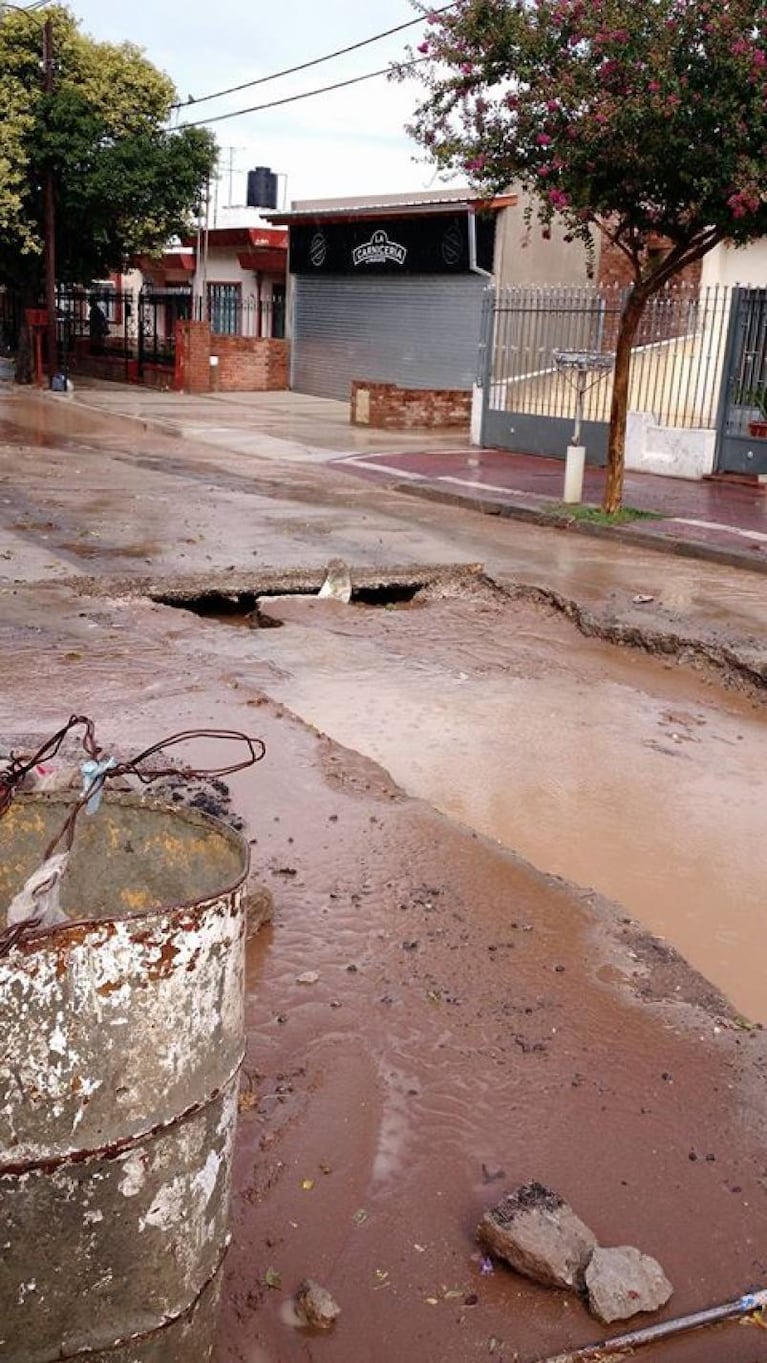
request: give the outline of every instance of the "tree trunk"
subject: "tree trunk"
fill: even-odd
[[[619,510],[622,503],[630,370],[632,348],[649,295],[635,286],[630,294],[621,318],[616,348],[608,444],[606,477],[602,505],[603,511],[612,514]]]
[[[20,290],[20,306],[21,312],[18,345],[16,356],[15,383],[22,385],[28,385],[33,383],[35,379],[34,352],[32,334],[27,322],[27,312],[29,308],[39,307],[39,289],[32,284],[24,283]]]

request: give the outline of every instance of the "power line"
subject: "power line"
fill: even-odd
[[[425,16],[417,18],[325,55],[277,72],[196,98],[191,96],[187,101],[175,103],[171,108],[178,109],[209,101],[272,81],[287,75],[297,73],[359,49],[424,22]],[[455,7],[456,0],[430,12],[437,15]],[[44,4],[46,0],[39,0]]]
[[[174,131],[211,124],[291,103],[354,85],[374,78],[390,74],[391,66],[329,85],[262,104],[204,119],[178,124]],[[398,69],[406,70],[428,60],[426,56],[403,64]]]

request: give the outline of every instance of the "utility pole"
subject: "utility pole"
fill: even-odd
[[[44,182],[44,252],[45,274],[45,299],[48,316],[47,323],[47,365],[49,387],[58,367],[57,312],[56,301],[55,199],[53,170],[50,165],[46,168]],[[54,44],[52,23],[50,19],[46,19],[43,30],[43,73],[45,94],[50,97],[54,90]]]

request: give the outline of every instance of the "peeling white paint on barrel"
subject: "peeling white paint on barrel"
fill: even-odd
[[[69,923],[29,935],[0,960],[0,1336],[0,1355],[21,1363],[50,1363],[80,1354],[117,1363],[151,1363],[183,1357],[185,1363],[206,1363],[211,1356],[220,1271],[226,1244],[238,1077],[243,1051],[244,884],[249,854],[240,836],[196,811],[172,809],[130,797],[112,797],[95,817],[81,817],[62,899]],[[20,886],[68,812],[62,797],[20,796],[0,823],[0,912]]]

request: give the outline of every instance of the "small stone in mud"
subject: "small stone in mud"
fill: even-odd
[[[304,1323],[315,1328],[326,1329],[332,1327],[336,1319],[340,1315],[341,1309],[327,1290],[311,1279],[304,1279],[296,1291],[294,1300],[297,1313]]]
[[[657,1261],[633,1247],[597,1248],[594,1252],[585,1274],[589,1308],[592,1314],[605,1324],[627,1319],[640,1312],[653,1312],[666,1305],[674,1290]]]
[[[482,1171],[483,1183],[488,1184],[501,1180],[505,1177],[505,1172],[501,1167],[493,1165],[489,1165],[483,1162],[481,1167]]]
[[[535,1181],[517,1189],[484,1215],[477,1229],[478,1240],[491,1254],[506,1261],[518,1272],[544,1285],[581,1290],[586,1267],[597,1245],[596,1237],[559,1195]]]
[[[303,985],[312,985],[317,983],[320,977],[318,972],[314,971],[306,971],[296,977],[296,983]]]
[[[271,892],[267,887],[257,884],[251,884],[246,892],[245,903],[247,930],[247,938],[251,937],[257,933],[259,929],[271,921],[274,914],[274,901]]]

